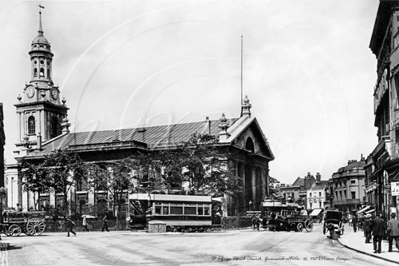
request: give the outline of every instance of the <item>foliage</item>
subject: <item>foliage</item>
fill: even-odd
[[[97,191],[100,190],[107,191],[110,195],[113,201],[113,207],[117,206],[118,214],[120,213],[122,203],[122,195],[126,192],[130,185],[132,181],[132,170],[131,166],[132,162],[131,158],[127,158],[122,160],[114,162],[105,168],[103,168],[96,164],[88,164],[88,180],[91,188],[93,188]],[[98,210],[101,214],[106,212],[106,206],[103,206]]]
[[[42,163],[36,165],[25,160],[22,161],[21,166],[21,172],[23,179],[23,186],[27,191],[42,193],[47,192],[62,193],[64,200],[64,207],[62,211],[67,214],[68,204],[67,196],[70,189],[85,178],[86,166],[77,154],[66,150],[57,150],[49,154],[45,155]]]
[[[203,192],[207,194],[214,195],[221,193],[227,193],[233,195],[235,195],[241,191],[240,178],[234,175],[232,170],[232,166],[228,164],[228,154],[222,152],[218,146],[218,137],[211,135],[194,134],[185,144],[179,153],[181,157],[181,168],[185,170],[184,175],[188,181],[192,190],[196,193]]]

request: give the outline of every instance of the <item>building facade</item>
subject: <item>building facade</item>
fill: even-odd
[[[360,161],[354,160],[349,160],[347,166],[339,168],[337,172],[333,173],[330,184],[330,190],[333,197],[332,203],[334,208],[342,211],[349,212],[355,212],[359,210],[366,203],[365,190],[365,172],[364,167],[366,163],[365,159],[362,155]]]
[[[374,113],[375,119],[374,125],[377,129],[377,143],[374,149],[368,157],[365,167],[366,173],[366,179],[365,183],[367,195],[367,201],[370,205],[383,213],[387,217],[391,211],[397,212],[397,205],[399,200],[398,193],[394,191],[399,180],[399,18],[399,2],[395,1],[380,1],[369,46],[372,52],[376,56],[377,62],[377,78],[374,90]]]
[[[103,131],[79,132],[71,133],[68,128],[66,100],[60,101],[60,92],[52,80],[52,64],[53,54],[50,49],[50,44],[44,36],[40,15],[39,30],[38,35],[32,43],[30,54],[31,79],[30,83],[26,85],[23,91],[23,97],[19,96],[16,106],[19,122],[19,140],[17,144],[16,159],[18,163],[23,159],[29,162],[40,162],[45,154],[58,150],[68,150],[78,153],[83,162],[90,162],[106,167],[111,163],[141,152],[148,153],[169,149],[173,149],[185,142],[195,133],[206,134],[217,136],[219,141],[216,145],[218,149],[228,155],[228,160],[236,176],[241,177],[243,190],[239,196],[235,197],[224,195],[223,206],[223,215],[236,215],[251,209],[260,210],[264,197],[269,194],[269,162],[274,160],[274,156],[256,118],[251,116],[251,105],[247,97],[242,102],[240,117],[228,119],[223,114],[219,120],[211,120],[207,118],[203,121],[188,123]],[[22,188],[23,181],[20,172],[19,164],[9,166],[7,171],[9,192],[8,197],[9,206],[14,208],[17,203],[21,205],[24,210],[48,208],[53,209],[61,206],[64,195],[57,195],[49,193],[38,194],[26,191]],[[92,191],[86,186],[73,187],[68,197],[71,201],[78,205],[75,209],[91,212],[90,206],[106,205],[110,209],[109,193],[102,191]]]
[[[297,203],[297,204],[305,207],[305,209],[308,205],[307,206],[308,197],[307,192],[312,186],[316,181],[315,177],[308,172],[308,174],[303,178],[298,177],[295,181],[291,186],[283,187],[280,188],[281,193],[284,200],[290,202]]]
[[[316,183],[312,184],[311,188],[307,190],[307,194],[306,209],[325,209],[327,201],[326,192],[326,188],[328,185],[328,181],[321,180],[321,176],[319,172],[316,175]]]

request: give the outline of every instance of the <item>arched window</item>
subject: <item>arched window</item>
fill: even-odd
[[[254,152],[254,144],[252,138],[249,137],[246,142],[246,150],[253,152]]]
[[[40,74],[39,72],[40,77],[44,77],[44,69],[42,68],[40,68]]]
[[[35,118],[32,116],[31,115],[28,119],[28,135],[34,135],[35,133]]]
[[[47,69],[47,77],[50,78],[50,69]]]
[[[38,76],[37,75],[37,68],[34,68],[34,77]]]

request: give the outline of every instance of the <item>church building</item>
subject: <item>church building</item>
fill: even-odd
[[[16,156],[17,164],[8,166],[7,174],[8,200],[9,207],[15,207],[18,203],[25,210],[47,207],[53,208],[62,204],[62,196],[49,193],[36,195],[23,189],[23,182],[18,165],[22,158],[28,161],[37,162],[41,160],[44,155],[59,149],[73,151],[79,154],[83,161],[102,165],[131,156],[139,151],[148,152],[171,149],[186,141],[195,133],[215,135],[219,137],[218,148],[233,154],[228,159],[232,163],[236,175],[242,178],[243,191],[238,199],[232,199],[225,195],[223,202],[224,215],[237,215],[250,209],[255,210],[260,210],[264,197],[269,194],[269,162],[274,160],[274,156],[257,120],[251,113],[251,105],[247,97],[243,100],[241,108],[241,117],[227,118],[222,114],[219,120],[211,120],[206,118],[202,121],[135,128],[84,132],[70,132],[67,116],[69,109],[66,105],[66,100],[61,97],[59,88],[55,86],[52,77],[52,67],[53,55],[50,44],[44,36],[40,13],[40,17],[38,36],[33,40],[29,54],[30,58],[31,76],[30,81],[21,92],[22,96],[18,96],[18,102],[15,106],[19,125]],[[102,191],[89,191],[87,187],[79,186],[73,189],[68,196],[75,204],[94,205],[107,200],[107,194]]]

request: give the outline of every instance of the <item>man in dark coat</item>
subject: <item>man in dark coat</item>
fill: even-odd
[[[377,213],[377,215],[375,219],[373,221],[373,229],[372,233],[373,235],[373,239],[374,253],[381,253],[381,243],[386,227],[385,221],[381,218],[381,213]]]
[[[75,234],[73,235],[76,236],[76,232],[74,232],[73,228],[75,225],[75,224],[68,216],[66,219],[67,233],[67,237],[70,237],[70,233],[71,233]]]
[[[357,231],[358,219],[357,215],[353,215],[355,216],[352,218],[353,229],[355,233]]]
[[[107,215],[105,215],[103,219],[102,231],[103,233],[105,229],[108,233],[109,231],[108,226],[108,222]]]
[[[363,230],[364,230],[366,239],[365,238],[365,243],[372,243],[370,242],[371,238],[372,224],[371,219],[371,215],[369,214],[367,214],[364,219]]]

